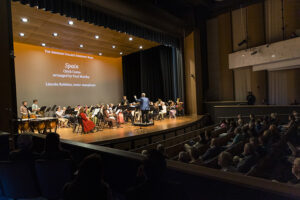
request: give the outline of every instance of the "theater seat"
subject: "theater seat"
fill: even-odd
[[[37,160],[35,164],[36,173],[42,196],[48,199],[57,199],[61,197],[63,187],[67,182],[71,180],[72,177],[71,162],[70,160]]]
[[[0,184],[2,188],[3,196],[10,198],[16,199],[25,198],[36,198],[40,196],[40,194],[34,176],[34,171],[33,166],[31,163],[25,162],[17,162],[3,161],[1,162],[0,163]]]

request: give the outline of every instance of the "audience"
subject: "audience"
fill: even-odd
[[[32,136],[27,134],[22,134],[18,136],[17,141],[17,149],[11,152],[10,151],[9,159],[15,161],[33,161],[39,157],[39,155],[38,154],[33,152],[32,149],[33,144],[32,140]]]
[[[103,169],[103,162],[100,156],[96,154],[91,154],[84,159],[79,166],[78,172],[75,180],[65,185],[63,193],[64,200],[76,200],[91,199],[108,200],[112,200],[112,193],[109,186],[103,179],[104,170]]]
[[[296,158],[293,163],[292,170],[292,172],[295,177],[294,179],[289,182],[298,186],[300,186],[300,157],[298,158]]]
[[[240,155],[240,160],[238,164],[237,165],[237,170],[242,173],[246,173],[250,170],[252,166],[256,164],[257,159],[257,155],[256,155],[254,150],[251,144],[250,143],[246,143],[244,146],[244,150],[241,156]]]
[[[227,172],[237,172],[237,170],[233,165],[233,158],[232,154],[229,153],[229,152],[223,151],[225,152],[220,153],[218,157],[218,164],[221,168],[222,171]]]

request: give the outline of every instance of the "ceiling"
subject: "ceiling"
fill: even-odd
[[[97,26],[81,21],[79,21],[39,9],[30,7],[26,5],[23,5],[17,2],[12,2],[12,11],[13,31],[14,41],[34,45],[41,45],[43,42],[48,47],[73,51],[97,55],[102,52],[102,56],[111,57],[118,57],[154,47],[161,44],[115,31],[103,27]],[[21,22],[23,17],[28,19],[27,23]],[[69,26],[68,22],[71,19],[75,24]],[[53,37],[53,33],[58,33],[57,37]],[[24,37],[20,37],[20,33],[24,33]],[[132,41],[128,40],[132,36]],[[99,39],[94,38],[98,35]],[[84,45],[81,49],[80,44]],[[115,44],[115,48],[111,47]],[[143,49],[139,49],[141,45]]]

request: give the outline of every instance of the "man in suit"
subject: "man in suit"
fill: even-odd
[[[135,100],[135,101],[140,103],[140,107],[142,114],[142,123],[149,123],[149,120],[148,113],[150,109],[150,105],[149,107],[150,102],[148,98],[147,98],[145,93],[143,93],[142,92],[140,100],[139,98],[138,100],[136,96],[134,96]]]

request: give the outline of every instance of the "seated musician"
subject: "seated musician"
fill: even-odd
[[[29,113],[30,115],[30,112],[27,107],[27,101],[23,101],[21,106],[20,109],[20,113],[23,118],[26,117],[24,118],[28,117]]]
[[[110,111],[110,106],[108,105],[107,104],[103,112],[104,118],[105,121],[108,122],[109,126],[112,128],[114,128],[116,125],[116,119],[113,113],[113,112]]]
[[[162,111],[161,109],[159,113],[161,119],[164,119],[164,117],[167,113],[167,107],[164,102],[161,102]]]
[[[184,103],[180,101],[180,98],[177,98],[176,104],[177,110],[177,115],[179,116],[183,116],[184,114]]]
[[[64,117],[65,113],[65,111],[59,106],[57,109],[56,113],[55,113],[58,118],[58,120],[61,125],[61,127],[67,127],[68,121],[68,119]]]
[[[123,98],[121,102],[121,105],[124,106],[125,106],[129,105],[129,101],[128,101],[126,96],[123,96]]]
[[[38,105],[38,100],[36,99],[33,100],[32,108],[32,112],[35,114],[38,114],[36,113],[40,111],[40,109]]]
[[[154,102],[153,111],[153,119],[157,119],[158,116],[160,111],[159,108],[157,101],[155,104]]]
[[[172,118],[176,118],[176,107],[174,102],[172,102],[174,101],[170,102],[170,106],[169,117]]]
[[[81,117],[82,121],[83,128],[85,133],[91,132],[94,129],[95,125],[91,120],[87,118],[86,114],[84,113],[84,109],[82,106],[79,111],[79,116]]]

